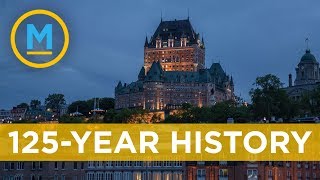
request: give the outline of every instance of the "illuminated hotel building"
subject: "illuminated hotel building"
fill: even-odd
[[[141,69],[137,81],[129,84],[119,82],[115,89],[115,109],[132,108],[141,108],[155,111],[164,109],[169,106],[178,106],[184,103],[189,103],[195,106],[209,106],[217,102],[234,99],[234,85],[232,77],[228,76],[219,63],[213,63],[210,68],[206,68],[205,63],[205,47],[203,38],[200,39],[200,35],[194,31],[189,19],[184,20],[161,21],[153,36],[150,40],[146,37],[144,48],[144,65]]]

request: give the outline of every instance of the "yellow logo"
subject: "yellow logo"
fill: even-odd
[[[20,17],[18,19],[13,26],[10,39],[12,49],[16,57],[24,64],[30,67],[35,68],[47,68],[52,66],[59,62],[63,57],[67,51],[69,44],[69,34],[68,29],[64,21],[56,14],[50,11],[41,9],[36,9],[38,10],[33,10],[28,12],[24,14]],[[61,50],[56,57],[47,62],[43,63],[39,63],[33,62],[27,59],[23,56],[21,54],[17,47],[16,41],[16,37],[17,31],[22,22],[28,18],[36,15],[43,15],[48,16],[55,20],[60,25],[64,35],[64,42]],[[34,24],[27,24],[27,47],[28,51],[25,53],[28,55],[37,56],[52,55],[52,24],[46,24],[40,34],[35,28]],[[46,45],[47,51],[32,51],[33,47],[33,38],[34,36],[39,43],[41,43],[45,36],[47,38]]]

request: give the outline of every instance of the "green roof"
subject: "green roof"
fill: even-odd
[[[317,62],[317,61],[314,55],[312,54],[311,54],[310,50],[306,50],[306,53],[302,56],[301,61],[302,62]]]

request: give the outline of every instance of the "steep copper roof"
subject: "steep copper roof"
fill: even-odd
[[[180,42],[181,37],[185,37],[189,40],[189,44],[196,44],[199,37],[199,34],[196,33],[193,28],[188,18],[187,20],[181,20],[165,21],[161,21],[153,36],[151,38],[149,44],[148,42],[148,47],[155,47],[156,45],[156,41],[157,39],[161,39],[163,41],[167,41],[169,37],[173,38],[175,41],[179,41]]]

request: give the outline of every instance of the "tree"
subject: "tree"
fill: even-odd
[[[17,105],[17,108],[26,108],[28,110],[29,109],[29,105],[26,103],[19,103],[21,104]]]
[[[99,101],[99,108],[105,110],[114,109],[115,102],[114,98],[109,98],[105,97],[103,98],[96,98],[97,99],[97,104]],[[87,100],[87,103],[90,108],[93,109],[94,104],[94,100],[95,98]]]
[[[115,104],[115,100],[114,98],[110,98],[104,97],[106,98],[101,98],[99,99],[99,103],[100,109],[106,110],[113,109],[114,109]]]
[[[30,105],[30,107],[32,110],[39,109],[41,105],[41,101],[37,100],[31,100]]]
[[[270,118],[271,116],[284,117],[289,117],[293,115],[290,112],[291,106],[291,102],[286,92],[282,88],[283,84],[277,76],[270,74],[260,77],[256,77],[256,81],[253,85],[257,86],[251,89],[250,93],[253,105],[253,110],[255,117],[261,117],[259,118],[265,117]]]
[[[105,122],[103,123],[116,123],[114,121],[117,114],[117,112],[113,109],[108,110],[106,113],[105,113],[103,121]]]
[[[66,102],[63,94],[49,94],[47,98],[45,100],[45,104],[47,109],[52,109],[52,110],[57,112],[58,110],[62,108],[62,106],[66,104]]]
[[[301,99],[300,104],[301,108],[299,108],[303,111],[300,113],[304,115],[306,114],[313,115],[317,116],[320,115],[320,86],[315,89],[311,91],[304,94],[303,95]]]
[[[65,115],[64,115],[60,118],[59,119],[59,123],[81,123],[85,122],[83,118],[81,117],[72,117]]]
[[[234,118],[234,116],[236,109],[235,103],[231,101],[224,101],[226,102],[222,102],[216,103],[216,104],[213,108],[213,115],[214,117],[213,122],[227,123],[227,118]]]
[[[227,118],[231,117],[235,119],[237,122],[247,122],[251,120],[251,113],[249,107],[238,104],[236,101],[230,100],[229,101],[221,102],[216,103],[214,106],[210,107],[194,107],[191,105],[187,103],[182,104],[182,108],[174,114],[169,116],[165,119],[164,123],[225,123],[227,122]]]
[[[77,111],[81,113],[85,116],[88,116],[90,111],[92,110],[88,103],[86,102],[88,101],[76,101],[72,103],[68,106],[68,113],[73,113]]]

